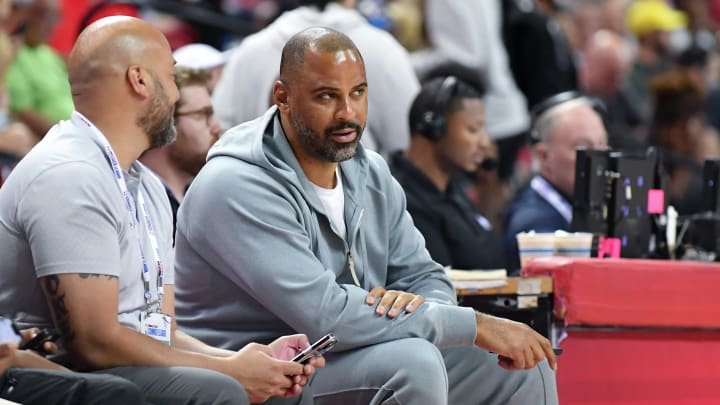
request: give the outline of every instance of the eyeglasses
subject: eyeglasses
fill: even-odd
[[[192,116],[198,119],[202,119],[203,115],[207,126],[211,126],[211,120],[214,114],[214,110],[212,106],[208,106],[203,108],[195,110],[182,112],[178,111],[175,112],[175,117],[186,116]]]

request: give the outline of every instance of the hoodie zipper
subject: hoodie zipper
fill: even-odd
[[[358,287],[362,287],[356,272],[354,261],[352,255],[351,248],[347,241],[343,240],[346,250],[348,265],[350,271],[354,282]],[[352,233],[352,241],[354,242],[357,236],[357,233],[359,229],[364,212],[364,209],[361,209],[358,219]]]

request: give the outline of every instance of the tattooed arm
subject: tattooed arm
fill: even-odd
[[[227,374],[240,382],[252,398],[266,400],[265,392],[275,396],[298,395],[299,384],[303,385],[314,371],[312,366],[274,359],[273,347],[252,343],[226,357],[174,348],[161,343],[136,331],[120,325],[117,319],[118,295],[118,278],[102,276],[97,277],[77,274],[61,274],[43,277],[41,283],[51,308],[55,322],[64,334],[67,348],[79,368],[92,370],[121,366],[185,366],[211,369]],[[320,367],[324,364],[320,362],[313,365]],[[172,295],[172,288],[165,296]]]
[[[42,287],[48,301],[55,323],[62,333],[65,346],[79,369],[99,369],[116,366],[137,365],[147,365],[168,366],[182,364],[206,368],[209,359],[189,353],[176,351],[163,344],[138,332],[123,326],[117,321],[118,295],[118,277],[95,274],[61,274],[46,276],[41,279]]]

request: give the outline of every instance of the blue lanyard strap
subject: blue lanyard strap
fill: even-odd
[[[572,206],[543,178],[539,176],[535,176],[531,181],[530,186],[544,199],[570,224],[572,220]]]
[[[137,217],[141,214],[146,226],[146,233],[151,245],[157,271],[156,288],[157,304],[159,310],[164,295],[163,282],[163,269],[157,237],[141,188],[138,186],[137,198],[138,212],[137,216],[133,212],[132,200],[123,173],[116,155],[110,144],[100,130],[96,127],[79,112],[73,111],[71,120],[75,126],[88,128],[91,138],[103,151],[109,161],[115,180],[126,206],[129,216],[131,229],[136,229],[142,263],[141,268],[145,299],[148,312],[153,308],[153,293],[151,289],[149,268],[142,244],[142,240]]]

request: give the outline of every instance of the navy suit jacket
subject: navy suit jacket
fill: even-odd
[[[520,267],[520,262],[518,254],[518,247],[515,235],[521,232],[533,231],[538,232],[552,232],[558,230],[570,231],[570,223],[551,205],[539,194],[532,187],[527,187],[525,191],[513,202],[507,214],[505,224],[505,251],[507,255],[506,261],[508,265],[508,269],[511,274],[515,274],[519,273]]]

